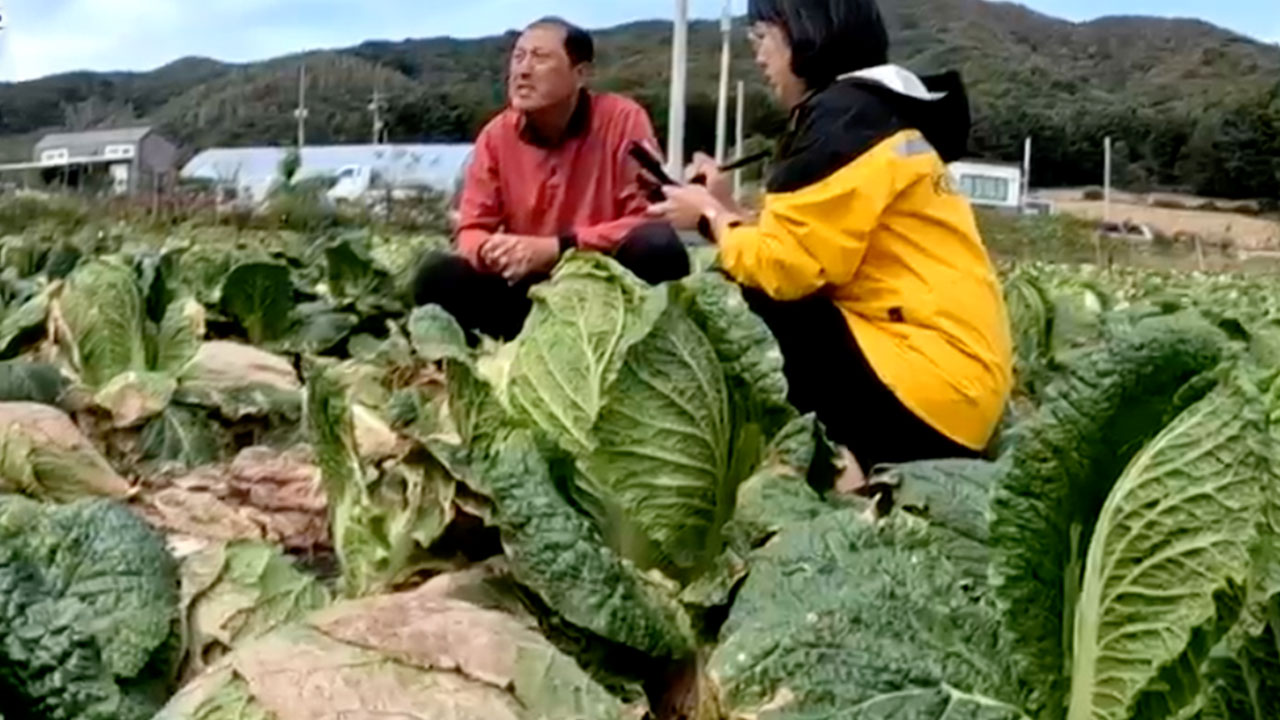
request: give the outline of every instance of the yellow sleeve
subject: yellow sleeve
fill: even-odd
[[[777,301],[799,300],[829,285],[847,285],[861,265],[869,236],[896,192],[893,142],[885,141],[826,178],[793,192],[767,194],[758,225],[732,227],[720,239],[721,264],[739,283],[762,290]]]

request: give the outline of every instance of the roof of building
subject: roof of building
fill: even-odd
[[[354,145],[308,146],[302,149],[297,179],[326,175],[335,175],[346,166],[367,166],[395,186],[424,186],[448,192],[453,190],[471,155],[473,146],[469,144],[398,144],[394,145]],[[180,173],[183,178],[198,178],[229,183],[260,196],[264,195],[279,178],[279,167],[289,149],[280,147],[249,147],[245,148],[216,148],[202,151],[189,161]]]
[[[1021,171],[1024,167],[1019,163],[1000,161],[995,161],[972,157],[968,157],[955,161],[950,165],[992,167],[995,167]]]
[[[79,147],[118,144],[133,144],[139,142],[154,130],[149,125],[140,127],[107,129],[68,133],[54,133],[44,136],[35,146],[37,151],[45,149],[75,146]]]

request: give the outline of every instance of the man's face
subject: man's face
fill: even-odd
[[[524,112],[533,112],[563,102],[577,95],[584,83],[584,66],[574,67],[565,49],[565,30],[554,26],[538,26],[525,31],[519,39],[511,57],[509,76],[509,100],[514,109]]]

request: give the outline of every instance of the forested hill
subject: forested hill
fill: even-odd
[[[1115,137],[1118,183],[1131,188],[1178,187],[1219,196],[1280,198],[1280,47],[1263,44],[1199,21],[1120,17],[1074,25],[1015,5],[974,0],[881,0],[895,39],[895,60],[921,72],[960,68],[969,82],[975,113],[972,153],[994,159],[1017,160],[1026,134],[1036,137],[1035,185],[1097,184],[1102,174],[1102,137]],[[0,88],[0,146],[13,156],[38,132],[61,127],[75,129],[124,123],[136,118],[152,119],[189,147],[290,142],[293,135],[298,66],[305,58],[310,79],[308,139],[314,142],[361,142],[370,137],[369,99],[376,88],[388,97],[391,140],[466,140],[502,105],[505,57],[514,35],[475,40],[434,39],[367,43],[343,50],[316,52],[241,66],[190,57],[148,73],[73,73]],[[630,93],[648,106],[661,133],[665,132],[671,24],[646,21],[597,32],[600,49],[596,87]],[[719,47],[718,23],[701,22],[691,28],[689,139],[695,148],[712,146]],[[742,33],[735,34],[735,76],[749,81],[748,133],[769,137],[781,128],[785,118],[766,97]]]

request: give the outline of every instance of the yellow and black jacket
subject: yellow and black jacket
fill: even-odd
[[[935,144],[949,142],[944,133],[925,135],[917,127],[946,127],[946,117],[929,116],[930,100],[904,97],[881,84],[860,78],[844,79],[809,98],[793,115],[792,127],[770,179],[758,225],[732,227],[720,237],[722,267],[738,281],[784,302],[824,294],[841,310],[857,342],[878,377],[908,409],[949,438],[978,452],[987,446],[1003,414],[1012,384],[1012,342],[1000,285],[967,200],[956,191]],[[967,103],[964,117],[955,119],[968,132]]]

